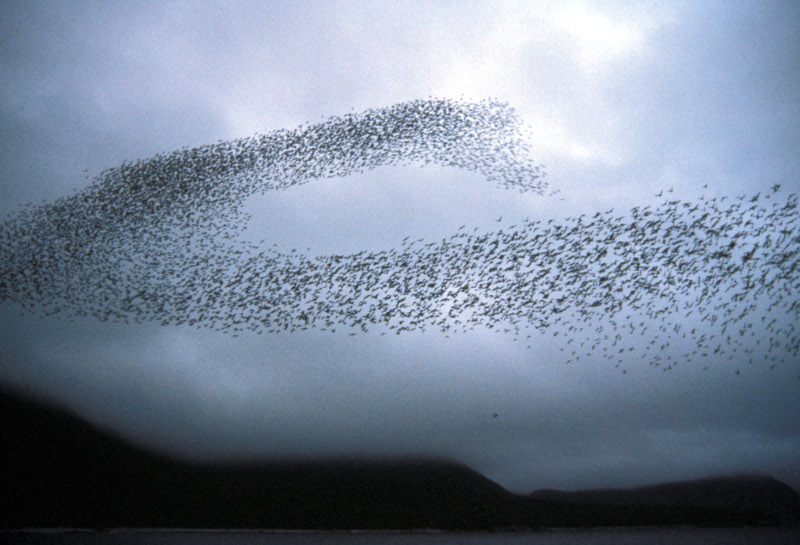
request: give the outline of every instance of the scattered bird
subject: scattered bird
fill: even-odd
[[[682,362],[712,354],[753,360],[753,346],[762,341],[770,364],[797,360],[800,352],[800,232],[798,231],[798,196],[766,206],[757,194],[748,205],[725,203],[725,197],[633,207],[627,215],[613,216],[613,210],[564,220],[525,220],[504,230],[482,232],[462,226],[446,240],[427,242],[406,237],[394,248],[346,255],[311,255],[296,249],[283,253],[274,245],[245,242],[240,236],[249,217],[242,211],[244,200],[257,193],[281,190],[316,179],[338,178],[383,165],[415,163],[455,166],[481,175],[503,187],[545,195],[544,169],[532,160],[521,136],[523,128],[513,109],[495,101],[468,103],[454,100],[424,99],[333,118],[292,129],[183,150],[125,163],[102,172],[84,190],[49,203],[28,206],[0,223],[0,300],[18,303],[31,313],[92,316],[121,323],[152,321],[164,325],[189,325],[238,335],[243,330],[266,334],[316,329],[335,332],[342,326],[352,335],[377,327],[396,333],[437,329],[448,335],[480,327],[518,338],[532,330],[557,334],[567,328],[565,357],[569,363],[589,358],[619,363],[624,343],[635,335],[652,337],[645,349],[624,345],[626,357],[640,356],[667,371]],[[709,324],[706,330],[681,328],[691,315]],[[690,346],[685,355],[670,350],[671,345]]]

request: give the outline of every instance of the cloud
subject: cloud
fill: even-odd
[[[798,191],[797,73],[797,9],[786,4],[698,5],[577,4],[572,23],[582,18],[626,38],[617,42],[558,25],[559,5],[526,2],[452,3],[187,4],[179,3],[95,6],[13,4],[4,10],[0,137],[7,152],[0,160],[3,218],[20,203],[69,195],[107,167],[177,149],[243,137],[431,95],[480,99],[495,95],[510,103],[532,128],[530,147],[562,194],[553,200],[503,191],[453,169],[380,168],[357,177],[305,185],[252,203],[255,241],[265,238],[320,254],[396,247],[406,235],[438,241],[465,224],[490,232],[500,214],[509,225],[525,218],[554,219],[653,204],[654,194],[670,187],[688,199],[754,194],[780,182],[786,194]],[[718,359],[681,364],[669,373],[636,364],[624,375],[607,362],[588,359],[562,366],[561,337],[541,336],[536,351],[486,329],[444,338],[429,331],[397,335],[286,334],[229,336],[184,327],[101,323],[87,318],[36,317],[4,304],[0,340],[2,380],[52,396],[89,419],[145,444],[199,456],[290,453],[421,451],[456,457],[516,490],[633,484],[699,476],[718,471],[759,470],[798,477],[796,364],[777,369]]]
[[[634,53],[642,47],[643,36],[640,31],[632,25],[612,20],[600,13],[572,5],[557,13],[554,18],[557,26],[567,31],[573,39],[576,46],[578,60],[584,69],[591,70]]]

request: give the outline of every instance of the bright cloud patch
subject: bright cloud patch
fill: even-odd
[[[557,26],[567,31],[575,41],[580,62],[583,66],[588,68],[602,65],[635,51],[641,47],[642,39],[641,32],[627,24],[615,21],[601,14],[589,11],[581,7],[574,6],[556,14],[555,21]]]

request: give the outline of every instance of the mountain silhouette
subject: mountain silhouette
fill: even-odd
[[[790,524],[797,521],[800,510],[800,496],[791,487],[769,476],[756,474],[741,474],[731,476],[700,479],[624,489],[600,489],[572,492],[542,489],[529,494],[529,498],[583,505],[624,506],[633,508],[644,507],[711,507],[732,512],[769,514],[768,519]]]
[[[174,459],[130,444],[56,407],[7,390],[0,392],[2,454],[0,469],[3,508],[0,518],[1,528],[52,527],[94,528],[137,527],[317,529],[436,529],[453,530],[691,524],[697,525],[792,524],[800,520],[800,500],[795,492],[774,479],[719,479],[625,491],[573,493],[538,491],[528,497],[514,494],[462,464],[440,459],[406,458],[357,458],[273,460],[255,463],[198,463]],[[687,487],[692,490],[694,501],[683,501]],[[742,500],[721,501],[722,497]]]

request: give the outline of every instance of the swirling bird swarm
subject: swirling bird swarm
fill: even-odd
[[[615,216],[612,211],[547,223],[530,219],[505,229],[484,233],[461,231],[439,242],[411,241],[391,250],[314,257],[255,246],[237,238],[247,219],[240,210],[245,199],[255,193],[284,188],[316,178],[340,177],[386,164],[429,163],[465,168],[509,188],[544,193],[543,170],[531,160],[520,135],[521,125],[512,108],[491,101],[473,104],[447,100],[411,102],[286,131],[157,156],[103,172],[87,190],[47,205],[25,209],[2,225],[3,270],[0,279],[0,300],[14,301],[43,313],[67,312],[126,322],[152,320],[165,324],[185,324],[235,333],[244,329],[259,332],[382,328],[396,333],[433,328],[449,334],[483,326],[521,338],[527,330],[566,332],[570,360],[601,357],[621,364],[636,349],[649,364],[669,369],[678,362],[715,354],[752,361],[757,356],[753,344],[765,339],[771,362],[796,361],[800,348],[798,282],[797,196],[779,199],[778,186],[766,196],[665,201],[659,205],[633,208],[626,216]],[[650,345],[628,345],[627,333],[649,336]],[[712,326],[714,334],[686,326],[693,317]],[[666,350],[670,343],[694,346],[684,354]]]
[[[470,103],[448,100],[419,100],[361,113],[330,118],[322,123],[155,156],[103,171],[90,186],[76,194],[45,205],[27,207],[0,226],[1,256],[0,299],[99,316],[121,318],[134,311],[123,303],[135,293],[146,299],[161,297],[160,284],[203,273],[208,264],[197,256],[223,260],[246,249],[234,243],[249,218],[241,211],[244,200],[257,193],[287,188],[317,178],[342,177],[384,165],[422,163],[456,167],[474,171],[503,186],[541,193],[546,187],[540,165],[533,164],[519,130],[523,127],[513,109],[493,101]]]

